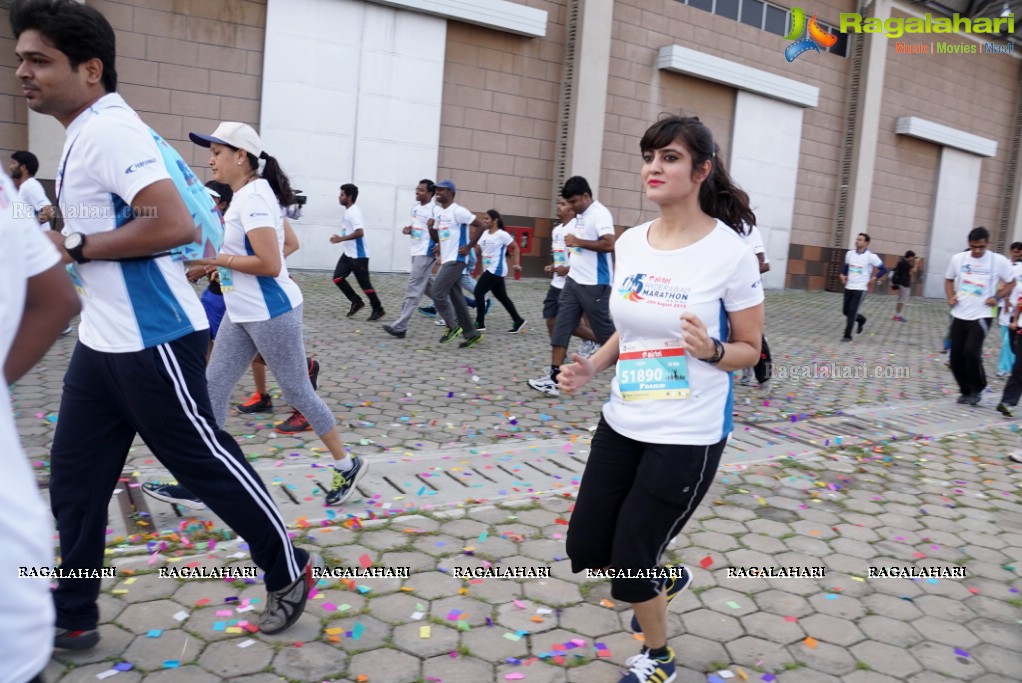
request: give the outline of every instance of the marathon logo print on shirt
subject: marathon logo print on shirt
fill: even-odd
[[[959,289],[960,295],[982,297],[987,290],[991,276],[990,269],[983,266],[976,266],[967,263],[962,266],[962,277]]]
[[[677,308],[683,308],[687,306],[691,288],[675,284],[670,277],[638,273],[625,277],[618,292],[624,299],[634,302],[645,302],[658,306]]]

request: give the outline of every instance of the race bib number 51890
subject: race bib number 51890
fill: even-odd
[[[617,364],[617,374],[619,389],[624,400],[676,400],[689,398],[691,394],[688,380],[687,361],[681,340],[673,339],[670,340],[646,340],[638,342],[622,343]]]

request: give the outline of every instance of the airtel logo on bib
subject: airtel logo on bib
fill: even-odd
[[[157,162],[156,158],[151,159],[147,160],[133,164],[125,169],[125,174],[129,174],[146,166]]]

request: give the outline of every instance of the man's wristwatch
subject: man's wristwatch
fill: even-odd
[[[717,364],[724,358],[725,352],[725,348],[723,344],[720,340],[713,338],[712,341],[714,345],[714,353],[710,358],[702,359],[705,362],[712,364]]]
[[[83,234],[78,232],[73,232],[66,236],[64,242],[64,247],[73,260],[79,264],[91,261],[82,254],[85,243],[87,237]]]

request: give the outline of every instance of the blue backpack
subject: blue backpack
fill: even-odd
[[[222,215],[208,191],[175,149],[154,131],[149,129],[161,153],[165,167],[181,197],[191,214],[194,225],[193,241],[170,250],[170,254],[174,260],[188,261],[206,258],[216,258],[224,239],[224,223]]]

